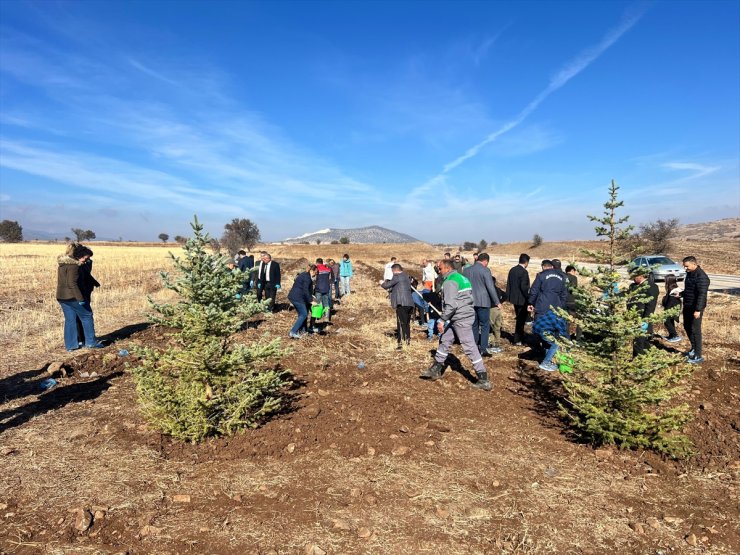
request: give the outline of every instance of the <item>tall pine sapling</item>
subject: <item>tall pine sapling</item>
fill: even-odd
[[[618,200],[618,186],[612,181],[602,217],[588,216],[596,224],[596,235],[608,239],[607,249],[588,253],[601,264],[595,272],[582,271],[592,278],[590,283],[573,290],[576,306],[573,315],[560,310],[561,315],[582,329],[582,340],[577,344],[565,340],[559,341],[561,347],[568,350],[575,369],[574,373],[562,375],[566,395],[559,408],[579,432],[594,444],[614,444],[624,448],[640,447],[652,449],[673,457],[687,456],[690,452],[690,441],[680,432],[690,417],[688,406],[674,401],[685,389],[685,383],[692,370],[680,357],[652,346],[642,354],[633,357],[633,343],[637,338],[646,336],[645,324],[662,322],[671,312],[666,311],[643,320],[634,305],[647,301],[647,282],[636,288],[620,288],[616,262],[625,256],[624,245],[629,243],[631,227],[626,225],[629,216],[617,217],[617,211],[624,203]]]
[[[267,303],[258,303],[252,294],[239,295],[244,278],[240,271],[228,269],[226,258],[206,252],[210,239],[195,217],[193,225],[194,235],[184,246],[184,259],[171,255],[177,274],[161,273],[164,285],[179,295],[179,301],[173,304],[152,304],[157,313],[150,318],[153,322],[177,328],[171,345],[167,348],[145,347],[135,350],[140,359],[139,366],[132,369],[144,416],[159,430],[180,440],[197,441],[211,435],[229,435],[248,427],[254,427],[283,407],[285,400],[283,391],[289,380],[287,373],[267,367],[263,361],[281,356],[279,340],[249,345],[236,343],[232,337],[250,317],[267,309]]]

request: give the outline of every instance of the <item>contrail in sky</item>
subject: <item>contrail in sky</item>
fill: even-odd
[[[467,160],[477,155],[480,150],[519,125],[546,99],[553,93],[565,85],[597,59],[609,48],[613,45],[640,20],[646,9],[645,4],[636,10],[628,10],[619,25],[606,34],[599,44],[582,52],[574,59],[567,64],[552,77],[547,87],[528,104],[514,119],[506,123],[483,139],[482,141],[470,148],[462,155],[453,161],[445,165],[441,174],[431,180],[435,180],[459,166]]]

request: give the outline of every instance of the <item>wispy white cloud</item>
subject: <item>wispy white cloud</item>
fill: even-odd
[[[129,64],[138,70],[147,75],[161,81],[174,86],[178,86],[180,84],[178,82],[168,77],[157,71],[148,67],[134,58],[128,58],[127,60]]]
[[[690,175],[683,177],[673,183],[696,179],[703,177],[716,172],[722,168],[719,166],[711,166],[690,162],[669,162],[661,164],[661,168],[674,171],[690,172]]]

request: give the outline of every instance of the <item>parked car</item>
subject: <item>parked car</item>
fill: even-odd
[[[663,255],[652,255],[648,256],[641,256],[634,259],[629,265],[629,269],[631,270],[637,267],[650,267],[652,278],[656,281],[661,280],[665,280],[666,276],[670,275],[674,275],[678,281],[684,280],[686,273],[685,269],[680,265],[676,264],[673,260]]]

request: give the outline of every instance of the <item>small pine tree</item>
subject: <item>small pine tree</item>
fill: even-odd
[[[229,435],[246,427],[254,427],[279,410],[284,404],[283,390],[289,380],[286,372],[257,368],[258,361],[282,355],[279,340],[251,345],[235,343],[231,336],[252,316],[267,309],[268,304],[256,302],[253,294],[239,294],[244,279],[241,272],[228,269],[226,257],[206,252],[210,239],[196,217],[192,225],[194,234],[184,245],[184,259],[169,253],[177,273],[174,277],[165,271],[161,274],[164,285],[179,295],[179,301],[173,304],[160,304],[150,301],[155,313],[150,318],[153,322],[176,328],[172,345],[165,349],[154,347],[138,348],[135,353],[140,357],[140,365],[132,370],[144,415],[156,428],[180,440],[198,441],[210,435]]]
[[[342,237],[339,239],[339,243],[345,245],[350,243],[350,239],[347,237]]]
[[[572,359],[575,372],[562,375],[566,396],[560,408],[576,429],[594,444],[615,444],[623,448],[644,447],[675,457],[687,456],[690,452],[690,442],[680,431],[690,418],[688,407],[673,400],[685,390],[685,382],[692,369],[680,357],[654,347],[633,358],[633,343],[636,338],[645,336],[640,315],[630,306],[646,300],[646,284],[635,289],[617,290],[619,276],[616,272],[615,262],[625,255],[620,249],[630,237],[631,226],[624,226],[629,216],[617,217],[616,211],[624,205],[618,198],[618,186],[612,181],[602,217],[588,216],[591,221],[597,222],[596,235],[608,239],[608,250],[586,252],[601,264],[593,274],[582,268],[581,273],[592,276],[591,284],[573,289],[576,306],[575,315],[559,310],[561,315],[582,329],[583,339],[578,345],[565,340],[558,341]],[[670,312],[650,316],[649,323],[662,322]]]
[[[541,246],[544,241],[543,237],[536,233],[533,236],[531,248],[535,248]]]
[[[166,233],[160,233],[158,236],[159,239],[164,243],[168,241],[169,239],[169,235]]]

